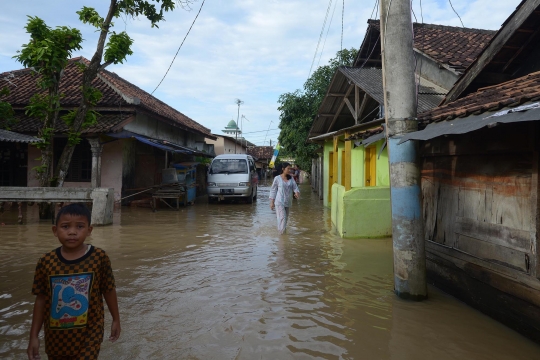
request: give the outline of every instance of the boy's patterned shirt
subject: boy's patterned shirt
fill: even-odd
[[[103,341],[104,325],[104,315],[103,294],[116,288],[110,261],[104,250],[92,246],[90,250],[81,258],[71,261],[64,259],[59,248],[50,252],[41,257],[36,268],[32,291],[34,295],[46,295],[44,322],[46,353],[50,356],[73,356],[78,354],[80,350],[93,344],[99,344]]]

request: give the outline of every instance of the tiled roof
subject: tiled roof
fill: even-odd
[[[41,141],[41,139],[32,136],[21,134],[14,132],[6,130],[0,129],[0,141],[8,142],[29,143],[33,143]]]
[[[413,22],[414,34],[414,47],[418,50],[437,61],[450,67],[459,72],[463,72],[476,58],[482,50],[489,42],[496,32],[489,30],[466,28],[447,26],[432,24],[425,24]],[[380,33],[380,20],[368,20],[368,25],[376,29]],[[378,54],[372,54],[380,57],[380,40],[378,43]]]
[[[97,105],[97,109],[104,108],[111,110],[125,111],[126,106],[152,113],[164,118],[177,126],[207,135],[211,135],[209,129],[203,126],[131,83],[111,72],[103,69],[91,84],[101,92],[103,96]],[[39,91],[36,85],[36,73],[30,69],[0,73],[0,88],[6,86],[10,91],[9,95],[2,97],[2,101],[7,101],[15,108],[21,108],[27,105],[32,95]],[[80,57],[72,59],[66,68],[60,86],[60,93],[65,94],[61,101],[61,105],[66,108],[78,106],[81,98],[79,89],[82,81],[82,73],[77,66],[77,62],[89,63],[86,59]]]
[[[520,78],[496,85],[479,89],[478,91],[448,104],[425,112],[418,115],[419,121],[423,124],[445,120],[450,120],[457,117],[463,117],[480,114],[487,111],[492,111],[500,109],[504,107],[512,107],[517,106],[529,101],[536,101],[540,100],[540,72],[535,72]]]
[[[252,156],[258,159],[271,159],[273,155],[273,147],[271,146],[256,146],[247,149],[247,153]]]
[[[82,134],[91,134],[108,133],[114,131],[117,126],[121,124],[134,114],[127,112],[117,113],[102,113],[96,124],[81,131]],[[42,126],[41,119],[26,117],[22,111],[17,111],[15,117],[17,120],[16,124],[11,126],[11,130],[22,133],[37,133]],[[66,132],[68,129],[64,122],[60,118],[56,127],[56,132]]]

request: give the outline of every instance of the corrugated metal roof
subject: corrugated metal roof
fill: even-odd
[[[400,143],[410,140],[426,140],[445,135],[450,135],[463,134],[477,130],[486,127],[492,127],[498,124],[523,122],[530,121],[536,121],[540,120],[540,104],[538,102],[515,108],[508,108],[501,111],[482,113],[484,114],[473,115],[463,118],[457,118],[450,120],[430,123],[426,128],[420,131],[409,133],[402,137]]]
[[[379,106],[384,104],[384,98],[382,82],[382,70],[377,68],[341,67],[335,73],[327,92],[319,109],[318,114],[313,123],[308,137],[312,139],[330,132],[353,126],[356,124],[355,120],[348,107],[343,105],[343,97],[351,87],[352,85],[356,85],[361,90],[360,97],[361,102],[365,94],[367,94],[366,106],[359,122],[363,122],[375,120],[379,117]],[[418,113],[422,112],[437,106],[445,95],[444,91],[445,90],[422,78],[421,83],[418,87]],[[355,91],[350,91],[347,97],[351,104],[355,104]]]
[[[382,70],[377,68],[368,68],[342,67],[337,70],[340,71],[375,100],[380,104],[384,104],[384,97],[382,81]],[[427,85],[418,84],[418,113],[426,111],[438,105],[443,98],[445,94],[433,84],[430,84],[427,80],[423,80],[422,83]]]
[[[33,136],[26,135],[6,130],[4,130],[0,129],[0,141],[8,142],[29,143],[33,143],[42,141],[42,140]]]

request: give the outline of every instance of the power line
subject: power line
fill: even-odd
[[[342,11],[342,19],[341,36],[341,53],[343,50],[343,41],[344,23],[344,14],[345,0],[343,0]],[[341,61],[343,61],[343,56],[341,56]],[[341,63],[342,65],[344,64],[342,63]]]
[[[379,0],[376,0],[374,7],[370,16],[370,19],[373,19],[373,15],[375,11],[375,9],[377,9],[376,18],[378,14],[378,8]]]
[[[451,0],[449,0],[450,5],[455,14],[457,15],[461,23],[463,28],[465,28],[463,22],[461,18],[457,12],[454,8]]]
[[[309,79],[316,57],[322,36],[323,35],[330,8],[332,3],[332,0],[329,0],[329,3],[325,17],[321,31],[316,49],[312,62],[309,73],[308,78]]]
[[[152,92],[151,95],[156,91],[163,81],[167,75],[171,68],[180,50],[191,30],[200,13],[205,2],[205,0],[203,0],[200,8],[188,31],[185,36],[170,64],[165,74],[159,83],[156,87]]]
[[[269,124],[269,127],[268,127],[266,135],[268,135],[268,131],[270,130],[270,127],[273,121],[271,120]],[[266,137],[265,135],[265,139],[266,141]]]
[[[245,134],[249,134],[261,132],[266,132],[276,130],[281,130],[278,128],[274,128],[276,129],[271,129],[256,131],[243,133]]]
[[[324,50],[328,35],[333,19],[336,7],[337,7],[337,2],[336,0],[334,7],[330,21],[329,26],[328,26],[325,38],[322,49],[321,50],[319,58],[317,65],[317,67],[319,67],[320,61]]]

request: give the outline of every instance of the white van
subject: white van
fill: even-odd
[[[241,198],[246,199],[248,203],[252,203],[257,198],[258,180],[254,159],[250,155],[240,154],[229,154],[225,155],[219,155],[213,159],[208,172],[207,183],[208,202],[233,198]]]

